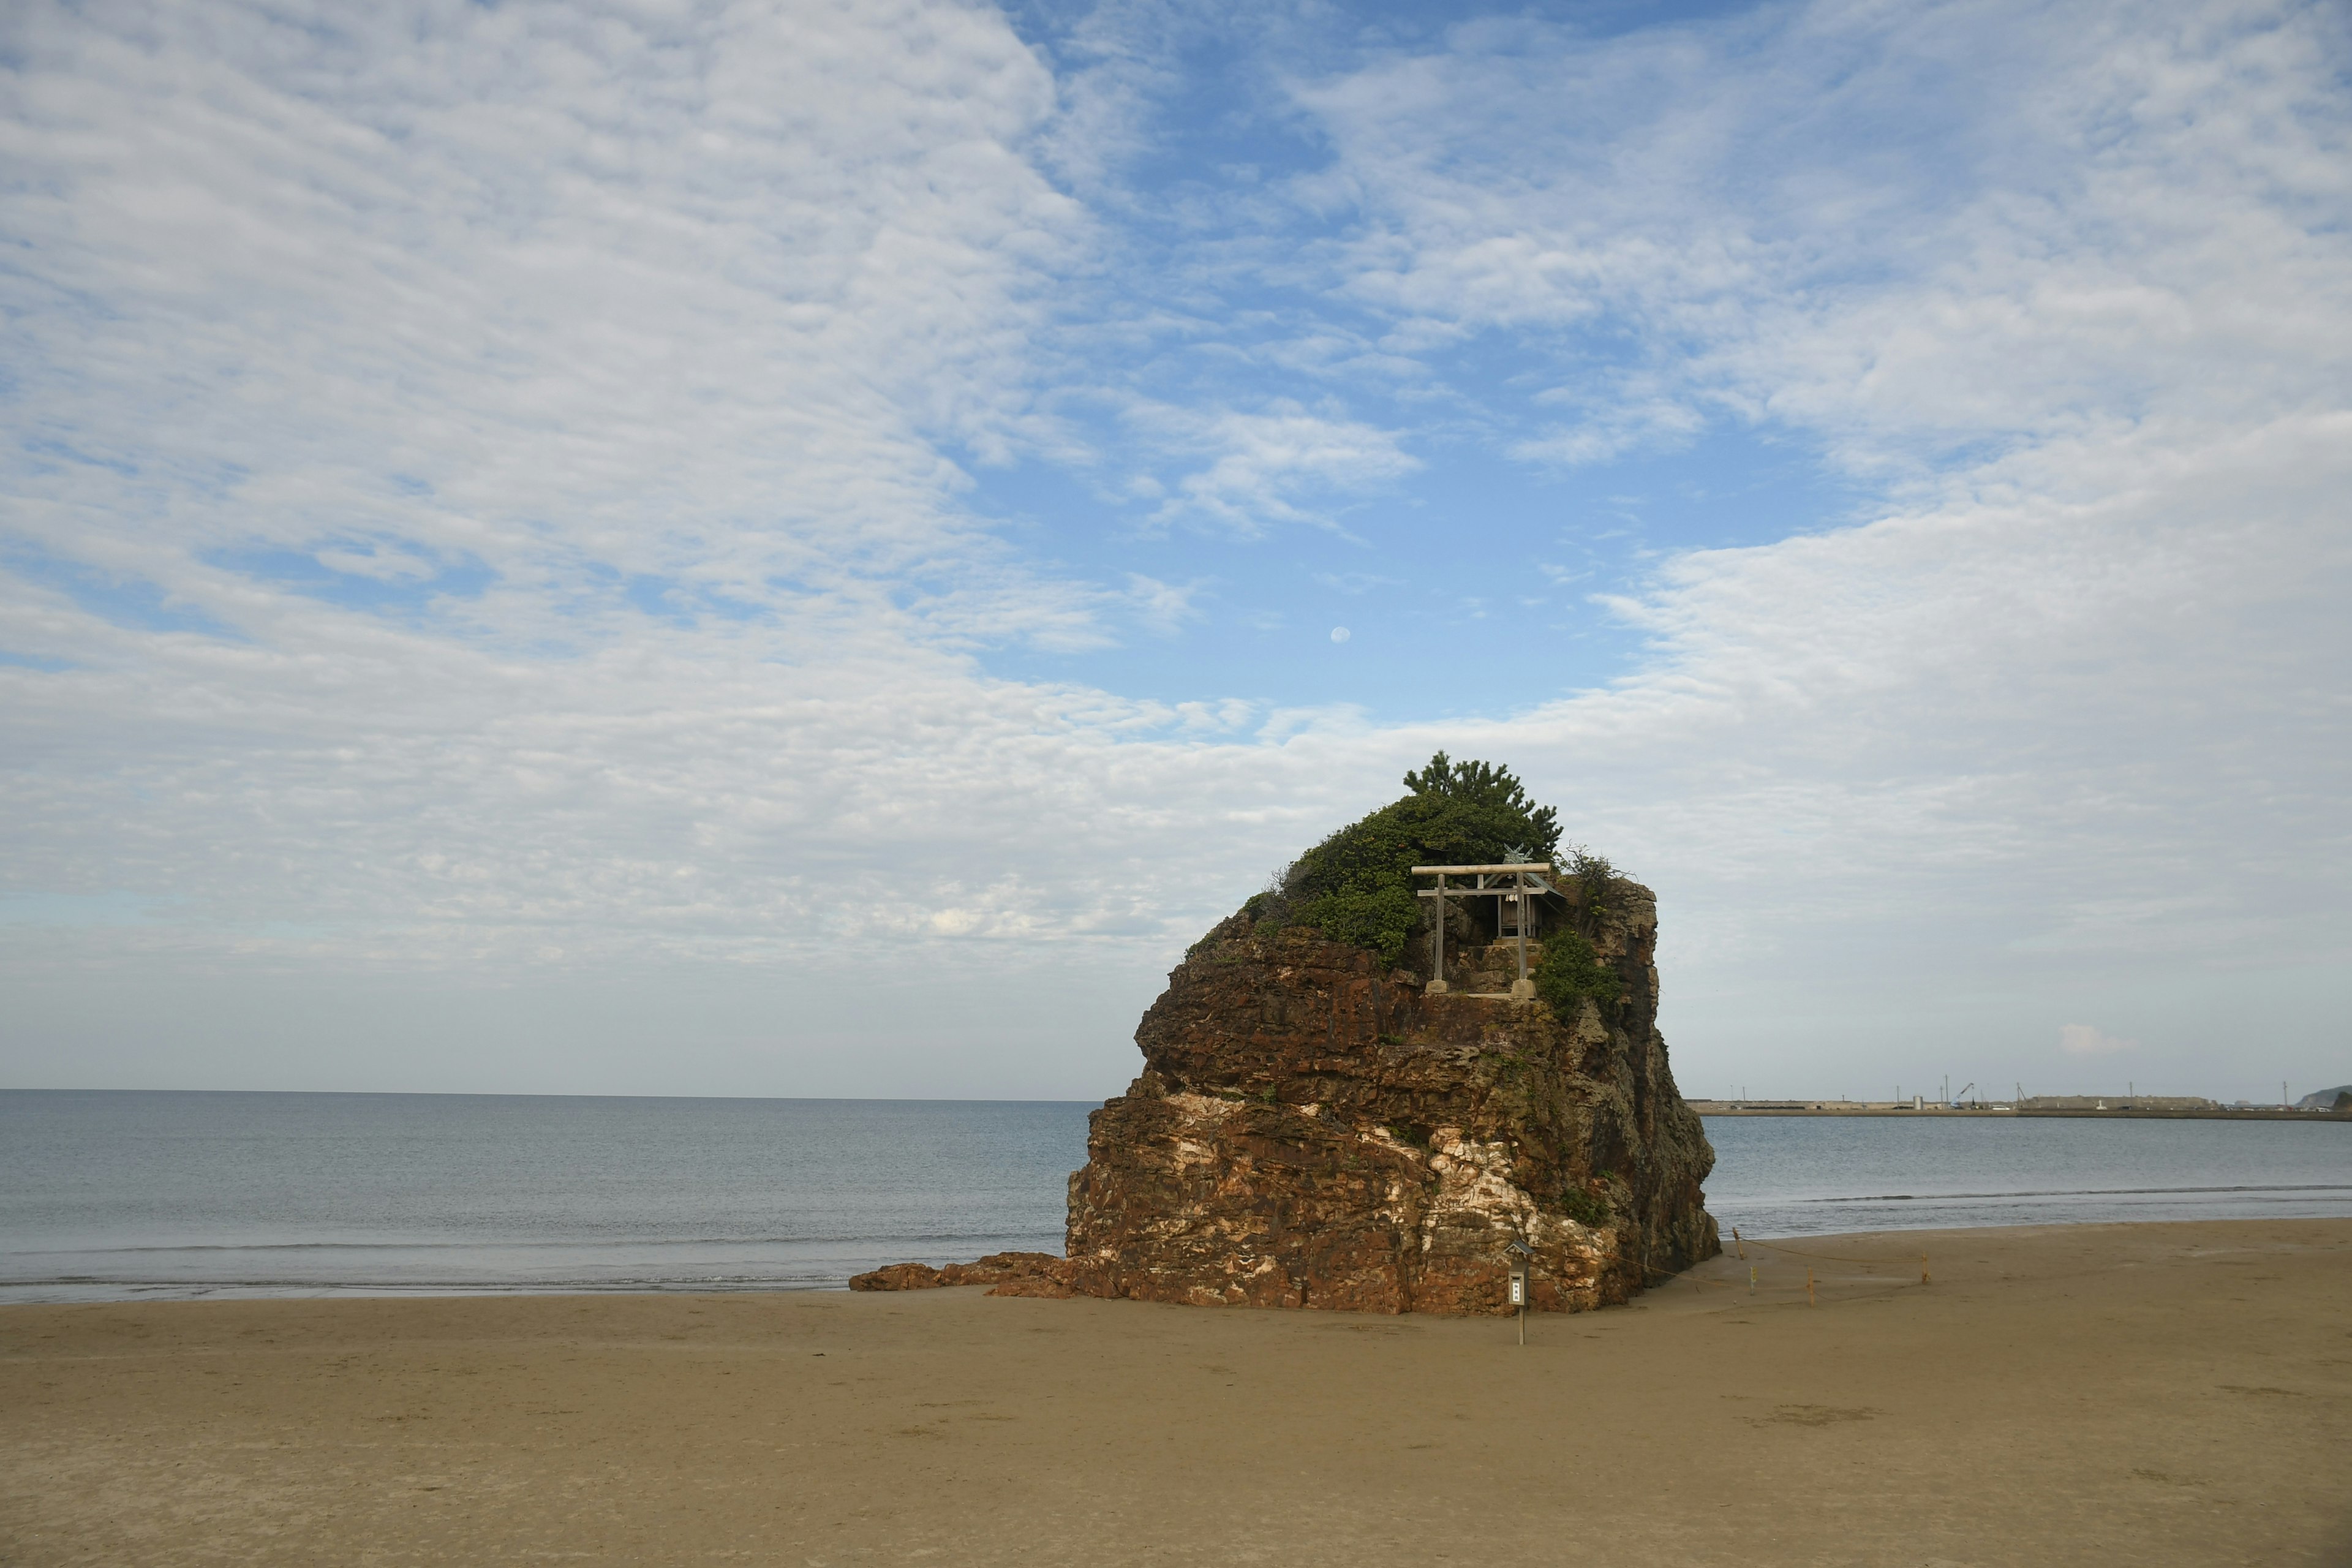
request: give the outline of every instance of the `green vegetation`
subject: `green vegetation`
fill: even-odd
[[[1531,975],[1537,993],[1565,1023],[1573,1019],[1581,1001],[1588,997],[1602,1005],[1617,1000],[1622,990],[1620,975],[1601,963],[1589,940],[1573,931],[1562,930],[1549,934],[1544,942],[1542,956]]]
[[[1330,939],[1367,948],[1391,964],[1399,961],[1422,912],[1410,868],[1416,864],[1498,864],[1514,852],[1539,861],[1549,859],[1557,849],[1560,832],[1552,807],[1537,807],[1507,768],[1478,761],[1452,762],[1442,751],[1423,769],[1406,773],[1402,782],[1412,793],[1328,837],[1276,876],[1272,885],[1244,905],[1253,919],[1317,926]]]
[[[1588,1227],[1598,1227],[1607,1224],[1612,1216],[1612,1209],[1606,1199],[1582,1188],[1573,1188],[1562,1195],[1559,1205],[1570,1218]]]
[[[1580,884],[1585,908],[1596,913],[1606,910],[1618,873],[1609,860],[1580,845],[1570,848],[1562,866],[1566,878]]]

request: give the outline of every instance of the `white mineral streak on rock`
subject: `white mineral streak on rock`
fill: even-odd
[[[1165,1096],[1166,1102],[1176,1109],[1187,1125],[1174,1140],[1172,1153],[1179,1172],[1218,1167],[1225,1163],[1215,1141],[1222,1122],[1235,1108],[1233,1102],[1219,1098],[1191,1093],[1178,1093]]]
[[[1526,1236],[1539,1212],[1536,1200],[1508,1178],[1515,1153],[1507,1142],[1479,1142],[1464,1138],[1461,1128],[1441,1127],[1433,1133],[1431,1168],[1439,1175],[1437,1188],[1424,1209],[1422,1228],[1423,1252],[1430,1251],[1435,1232],[1451,1222],[1458,1225],[1475,1217],[1488,1228]]]
[[[1174,1146],[1175,1162],[1180,1172],[1217,1165],[1221,1160],[1215,1144],[1197,1139],[1180,1137]]]

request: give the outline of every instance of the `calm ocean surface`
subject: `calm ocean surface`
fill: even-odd
[[[886,1260],[948,1261],[1009,1248],[1060,1251],[1067,1173],[1083,1162],[1087,1102],[861,1101],[0,1090],[0,1301],[218,1294],[824,1288]],[[1708,1204],[1724,1226],[1767,1237],[1888,1228],[2352,1214],[2352,1126],[2345,1123],[1740,1118],[1706,1123],[1719,1156]]]

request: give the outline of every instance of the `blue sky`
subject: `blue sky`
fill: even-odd
[[[1064,470],[1041,464],[977,473],[973,505],[1042,557],[1109,584],[1141,577],[1181,591],[1183,613],[1143,625],[1115,646],[1066,649],[1001,648],[983,656],[990,670],[1023,679],[1074,679],[1173,702],[1215,691],[1285,705],[1352,704],[1382,720],[1432,719],[1521,709],[1605,683],[1639,667],[1645,639],[1599,600],[1640,587],[1656,563],[1684,550],[1757,544],[1828,524],[1855,506],[1854,495],[1813,458],[1741,429],[1696,432],[1672,449],[1564,471],[1506,462],[1470,440],[1433,439],[1412,469],[1375,494],[1325,498],[1317,518],[1249,537],[1151,521],[1150,509],[1104,496]]]
[[[1030,552],[1107,585],[1142,578],[1181,597],[1147,602],[1142,626],[1110,647],[992,649],[987,668],[1020,679],[1073,679],[1172,701],[1239,692],[1277,705],[1351,703],[1381,719],[1440,718],[1524,708],[1606,682],[1636,668],[1646,639],[1606,612],[1601,597],[1637,590],[1659,561],[1685,551],[1754,544],[1855,521],[1876,489],[1825,461],[1814,434],[1743,411],[1664,403],[1649,431],[1588,431],[1580,453],[1529,452],[1631,379],[1653,379],[1675,347],[1608,310],[1433,332],[1347,287],[1345,254],[1377,230],[1379,214],[1321,189],[1344,162],[1331,128],[1299,101],[1299,86],[1338,80],[1475,33],[1480,16],[1554,44],[1688,30],[1738,8],[1597,5],[1476,12],[1393,7],[1272,15],[1263,34],[1207,8],[1041,7],[1012,17],[1032,47],[1075,73],[1145,39],[1159,49],[1130,100],[1129,142],[1095,178],[1111,263],[1089,278],[1055,334],[1078,374],[1046,396],[1077,448],[1031,457],[961,453],[974,485],[968,503]],[[1292,426],[1296,461],[1264,460],[1204,485],[1181,414],[1205,405]]]
[[[27,5],[0,24],[0,706],[7,854],[0,858],[0,1080],[66,1085],[1095,1096],[1126,1081],[1133,1023],[1175,953],[1299,848],[1382,799],[1433,750],[1497,758],[1662,899],[1667,1031],[1686,1084],[1864,1094],[1937,1078],[2233,1094],[2345,1079],[2347,566],[2352,452],[2352,42],[2341,7],[2293,2],[1460,7],[947,3],[259,6]]]

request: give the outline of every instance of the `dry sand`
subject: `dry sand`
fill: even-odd
[[[1744,1262],[1728,1255],[1617,1310],[1532,1320],[1523,1350],[1510,1322],[983,1298],[981,1292],[195,1301],[0,1309],[0,1563],[2352,1563],[2352,1220],[1913,1233],[1797,1243],[1816,1253],[1933,1258],[1929,1287],[1908,1260],[1874,1268],[1818,1262],[1819,1305],[1806,1305],[1802,1258],[1778,1258],[1751,1298]]]

